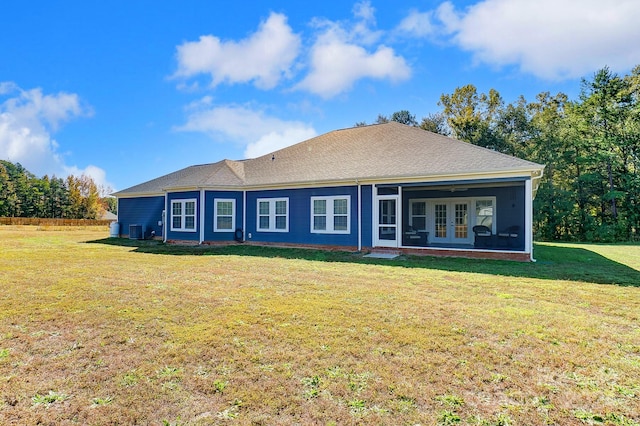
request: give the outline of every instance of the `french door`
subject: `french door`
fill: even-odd
[[[469,222],[469,212],[470,202],[467,200],[435,200],[430,203],[432,217],[433,217],[430,241],[438,243],[470,244],[473,240]]]

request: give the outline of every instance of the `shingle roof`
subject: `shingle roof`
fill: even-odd
[[[189,167],[116,193],[120,195],[150,192],[161,192],[167,189],[193,187],[252,187],[347,181],[384,180],[394,178],[410,178],[448,176],[460,174],[487,174],[503,172],[542,171],[543,166],[414,127],[392,122],[384,124],[357,127],[333,131],[258,158],[240,161],[224,160],[216,163]]]

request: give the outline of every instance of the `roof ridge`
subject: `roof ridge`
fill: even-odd
[[[224,162],[227,168],[240,180],[245,183],[245,173],[244,167],[245,161],[229,160],[225,158]]]

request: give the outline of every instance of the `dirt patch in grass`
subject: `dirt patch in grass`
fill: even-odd
[[[638,246],[565,247],[575,251],[568,264],[590,266],[591,282],[583,270],[572,273],[553,246],[542,246],[543,262],[532,265],[453,259],[366,260],[352,254],[238,247],[225,249],[172,248],[157,243],[118,241],[104,245],[105,231],[46,232],[0,226],[0,407],[0,424],[276,424],[609,424],[630,425],[640,423],[640,288],[629,283],[638,270]],[[612,264],[618,267],[612,285],[598,283]]]

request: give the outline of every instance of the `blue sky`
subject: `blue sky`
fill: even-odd
[[[574,100],[579,93],[581,79],[606,66],[623,75],[640,62],[640,3],[636,0],[598,0],[354,1],[293,2],[280,0],[221,2],[198,0],[164,1],[37,1],[4,3],[0,17],[0,159],[19,162],[36,175],[90,174],[99,184],[119,190],[190,165],[257,156],[332,130],[349,127],[360,121],[373,122],[378,115],[406,109],[420,118],[440,110],[438,103],[441,93],[452,93],[457,87],[473,83],[483,93],[494,87],[508,103],[523,95],[530,101],[540,92],[565,92]]]

